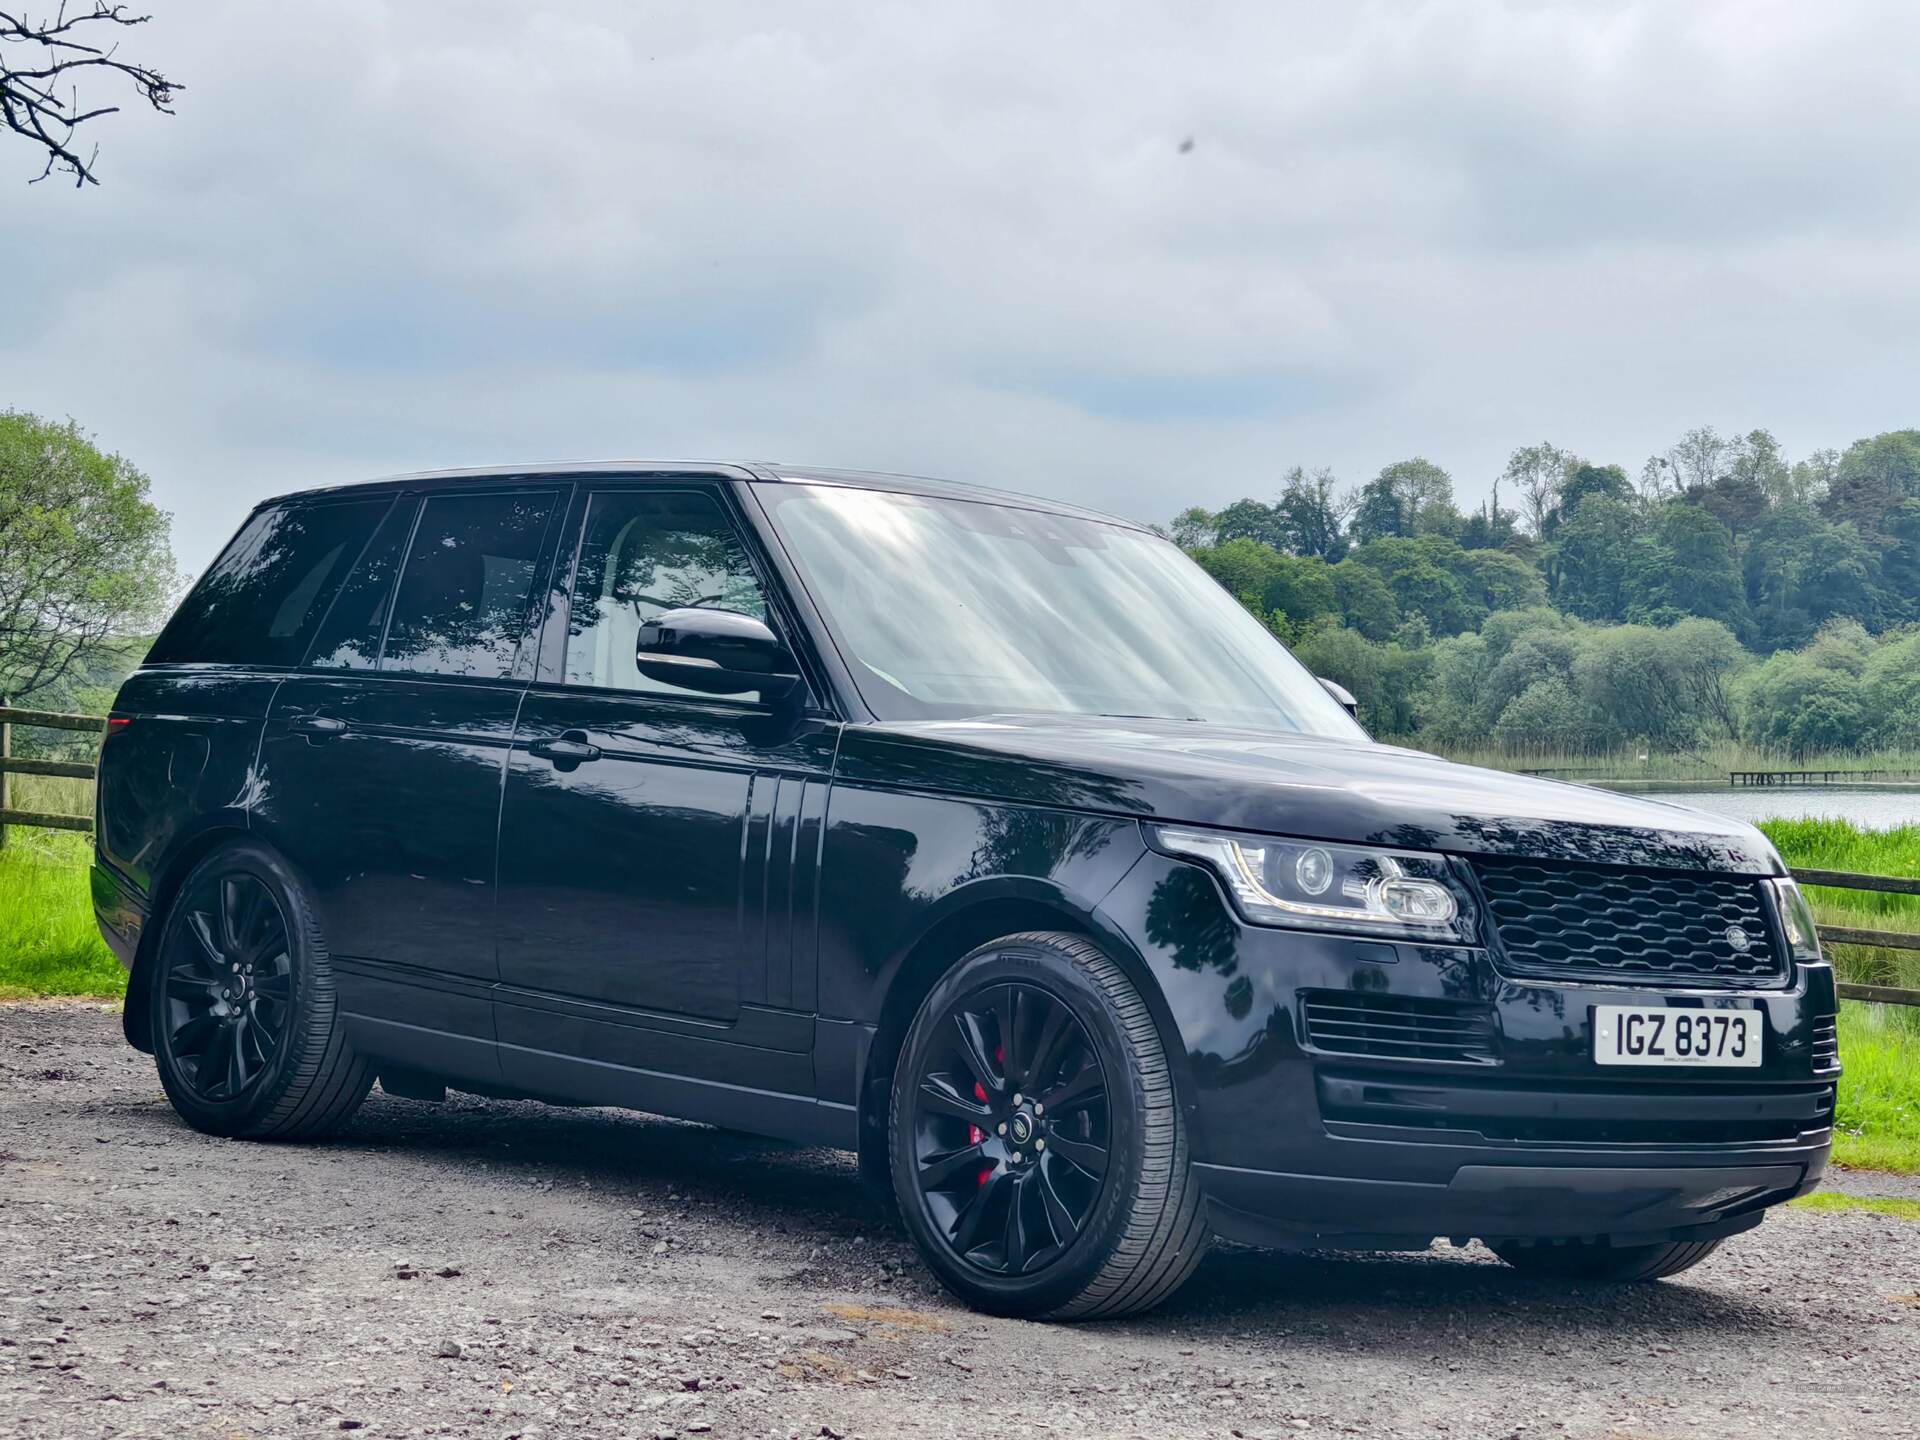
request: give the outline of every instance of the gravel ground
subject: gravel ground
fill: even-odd
[[[1570,1287],[1525,1281],[1476,1247],[1406,1256],[1320,1258],[1219,1250],[1169,1306],[1129,1322],[1061,1328],[977,1317],[946,1299],[864,1200],[848,1159],[621,1112],[454,1099],[437,1107],[375,1095],[343,1138],[314,1148],[215,1142],[185,1129],[167,1108],[148,1060],[123,1046],[117,1016],[94,1005],[0,1005],[0,1436],[714,1436],[1363,1436],[1456,1437],[1913,1436],[1920,1411],[1920,1224],[1865,1214],[1782,1213],[1679,1280],[1647,1287]]]

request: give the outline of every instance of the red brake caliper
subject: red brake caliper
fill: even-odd
[[[976,1145],[982,1143],[986,1137],[985,1133],[979,1126],[969,1124],[969,1143]],[[993,1172],[993,1167],[989,1165],[979,1170],[976,1176],[976,1185],[983,1186],[988,1182]],[[988,1103],[988,1096],[982,1084],[977,1081],[974,1087],[974,1094],[977,1101],[984,1105]],[[994,1057],[996,1062],[1004,1065],[1004,1046],[997,1046]]]

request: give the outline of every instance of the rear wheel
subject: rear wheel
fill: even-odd
[[[242,841],[215,851],[190,870],[169,908],[152,966],[150,1008],[154,1056],[163,1086],[176,1111],[197,1130],[226,1137],[295,1139],[323,1135],[349,1119],[370,1089],[372,1073],[348,1046],[336,1009],[333,976],[323,938],[305,889],[277,855],[254,841]]]
[[[1145,1002],[1117,964],[1075,935],[1032,932],[992,942],[968,955],[933,988],[914,1021],[896,1070],[890,1121],[890,1171],[904,1222],[937,1277],[969,1304],[995,1313],[1052,1318],[1110,1317],[1142,1311],[1171,1295],[1203,1256],[1210,1242],[1166,1057]]]
[[[1720,1239],[1635,1246],[1612,1246],[1600,1241],[1529,1244],[1507,1243],[1491,1246],[1505,1263],[1524,1273],[1558,1279],[1623,1282],[1650,1281],[1678,1274],[1704,1261],[1720,1247]]]

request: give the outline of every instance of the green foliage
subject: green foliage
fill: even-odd
[[[1346,624],[1370,640],[1385,640],[1397,631],[1401,621],[1400,610],[1392,592],[1374,569],[1350,558],[1330,567],[1342,616]]]
[[[1453,501],[1451,476],[1434,463],[1418,457],[1385,466],[1358,494],[1351,525],[1352,538],[1359,545],[1390,538],[1408,538],[1424,535],[1456,535],[1462,523]]]
[[[1853,443],[1840,458],[1821,507],[1831,521],[1852,523],[1863,536],[1878,538],[1884,535],[1886,518],[1901,502],[1920,498],[1920,429],[1889,432]]]
[[[147,478],[121,457],[102,454],[73,423],[56,424],[17,411],[0,412],[0,692],[18,700],[35,700],[124,635],[153,625],[172,588],[173,562],[168,543],[169,518],[149,501]]]
[[[98,934],[93,917],[87,875],[85,841],[76,835],[9,828],[7,845],[0,847],[0,999],[34,995],[119,995],[124,988],[125,974]]]
[[[1378,643],[1329,619],[1310,627],[1294,644],[1295,655],[1315,674],[1337,679],[1356,697],[1362,723],[1375,734],[1402,735],[1411,733],[1418,726],[1420,705],[1432,681],[1433,655],[1431,648],[1411,648],[1395,642]]]
[[[1737,739],[1777,755],[1920,746],[1920,429],[1890,432],[1790,463],[1766,430],[1728,438],[1701,426],[1646,462],[1636,487],[1622,466],[1592,463],[1550,443],[1515,450],[1490,499],[1470,518],[1458,515],[1447,473],[1423,458],[1396,462],[1340,500],[1328,472],[1289,471],[1273,504],[1247,498],[1217,515],[1190,509],[1174,520],[1174,534],[1207,569],[1290,644],[1327,627],[1350,633],[1340,661],[1378,672],[1381,657],[1350,642],[1430,653],[1424,665],[1391,668],[1430,676],[1428,694],[1381,696],[1375,707],[1399,726],[1419,715],[1422,739],[1445,745],[1611,752],[1636,746],[1695,748]],[[1519,498],[1518,514],[1500,508],[1500,485]],[[1327,674],[1360,693],[1355,678],[1330,668]]]
[[[1628,618],[1667,607],[1682,614],[1720,620],[1738,632],[1748,625],[1747,604],[1732,533],[1719,518],[1689,503],[1664,506],[1654,521],[1650,537],[1652,544],[1643,561],[1651,567],[1638,576],[1639,598],[1629,606]]]
[[[1827,1213],[1867,1212],[1905,1220],[1920,1221],[1920,1200],[1898,1197],[1864,1196],[1828,1191],[1803,1196],[1790,1202],[1793,1207]]]

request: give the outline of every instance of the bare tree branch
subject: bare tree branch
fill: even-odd
[[[90,8],[69,12],[68,0],[63,0],[51,18],[31,19],[26,12],[0,11],[0,123],[45,151],[45,165],[33,184],[59,171],[73,175],[76,187],[99,183],[93,172],[98,146],[82,154],[75,144],[76,131],[85,123],[119,111],[118,105],[98,105],[82,110],[74,80],[89,71],[123,78],[154,110],[171,115],[174,95],[183,88],[149,67],[118,59],[118,43],[89,44],[106,27],[130,28],[146,24],[151,16],[128,14],[126,5],[95,0]]]

